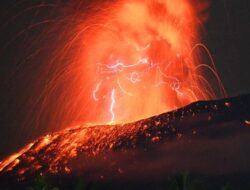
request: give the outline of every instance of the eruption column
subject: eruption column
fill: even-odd
[[[206,1],[188,0],[118,0],[114,1],[103,1],[96,3],[92,2],[86,12],[79,8],[83,4],[75,0],[77,10],[73,9],[72,13],[65,18],[65,22],[71,21],[68,27],[63,28],[61,36],[59,32],[58,46],[48,59],[49,67],[43,69],[49,72],[45,90],[40,93],[39,88],[37,94],[39,99],[37,107],[42,107],[38,114],[38,119],[42,117],[40,113],[46,115],[43,120],[48,121],[48,126],[64,127],[70,125],[81,123],[103,124],[112,122],[119,123],[131,122],[155,115],[178,108],[199,100],[205,100],[217,98],[213,88],[207,80],[204,74],[204,69],[217,76],[215,70],[202,61],[201,50],[199,26],[205,21],[203,14],[207,6]],[[45,85],[38,83],[37,87]]]

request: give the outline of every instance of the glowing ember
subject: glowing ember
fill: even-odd
[[[53,70],[51,77],[46,85],[46,89],[35,102],[41,102],[42,109],[39,113],[49,113],[48,110],[53,110],[52,122],[47,122],[51,127],[59,123],[68,124],[89,122],[114,124],[134,121],[181,107],[194,101],[211,99],[216,97],[213,89],[200,71],[202,68],[209,69],[221,85],[212,60],[213,67],[203,64],[195,55],[195,49],[200,48],[209,53],[206,47],[199,43],[199,26],[203,19],[200,13],[206,8],[207,4],[184,0],[125,0],[120,0],[110,3],[101,3],[93,6],[88,13],[77,12],[69,16],[68,20],[73,21],[59,37],[63,41],[48,62],[49,70]],[[96,127],[78,125],[78,127],[66,130],[40,138],[17,153],[0,163],[0,172],[10,170],[21,163],[32,163],[32,170],[42,170],[44,161],[49,162],[49,167],[46,172],[57,174],[63,161],[63,169],[67,174],[72,170],[66,161],[78,156],[79,152],[85,152],[89,155],[95,155],[103,149],[113,149],[118,146],[122,146],[122,138],[129,139],[131,146],[134,146],[132,141],[138,133],[142,133],[152,143],[156,143],[162,140],[162,131],[155,134],[147,131],[151,128],[164,126],[160,120],[154,120],[154,124],[142,123]],[[183,135],[174,128],[167,127],[167,132],[176,134],[179,139]],[[38,159],[35,155],[40,155],[41,151],[47,151]],[[27,170],[21,169],[18,174],[24,174]],[[29,154],[24,154],[28,149]]]
[[[250,125],[250,120],[245,120],[245,124]]]
[[[204,100],[216,98],[212,88],[201,72],[202,69],[209,69],[218,80],[215,68],[204,64],[198,57],[198,48],[208,51],[205,46],[199,43],[199,26],[204,20],[204,16],[200,14],[207,8],[207,3],[182,0],[171,1],[167,0],[153,0],[148,1],[136,0],[119,0],[114,2],[95,4],[86,12],[75,12],[68,19],[73,21],[64,33],[71,37],[59,36],[66,41],[55,52],[49,63],[57,69],[44,93],[42,113],[54,109],[52,121],[49,126],[58,125],[59,121],[64,124],[91,122],[92,123],[126,123],[178,108],[198,100]],[[67,65],[62,69],[61,64]],[[64,81],[70,81],[66,85]]]
[[[202,88],[207,88],[200,82],[196,68],[199,62],[192,54],[192,49],[198,39],[198,21],[197,12],[190,2],[182,0],[174,1],[145,1],[118,1],[110,6],[109,12],[101,12],[102,18],[97,14],[95,19],[91,18],[91,25],[88,25],[88,29],[84,32],[86,36],[83,40],[87,45],[82,54],[84,66],[82,74],[87,77],[93,79],[91,87],[93,96],[89,96],[92,100],[87,98],[87,103],[98,110],[98,118],[94,118],[93,121],[105,121],[110,120],[111,124],[115,121],[125,122],[142,118],[179,107],[197,100],[213,98]],[[110,116],[106,115],[109,109]],[[92,86],[94,82],[96,85]]]
[[[23,180],[28,176],[34,174],[38,175],[56,174],[60,175],[65,174],[81,172],[89,172],[88,167],[90,161],[96,158],[100,158],[106,160],[113,152],[118,153],[125,153],[131,150],[151,150],[152,145],[159,145],[168,141],[197,136],[201,131],[203,134],[206,128],[210,130],[211,126],[206,124],[234,121],[240,121],[248,116],[249,112],[250,95],[224,100],[208,101],[198,102],[177,110],[159,115],[146,119],[131,123],[120,125],[100,125],[96,126],[80,125],[43,136],[34,141],[15,154],[0,162],[0,177],[6,175],[10,175],[17,179]],[[119,174],[124,171],[119,164],[117,170]],[[230,103],[230,108],[225,104]],[[209,122],[206,118],[211,117]]]

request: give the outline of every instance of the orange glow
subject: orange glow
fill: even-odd
[[[0,172],[4,169],[8,170],[6,171],[12,170],[12,168],[16,166],[19,162],[19,160],[17,158],[23,154],[25,152],[30,149],[33,145],[33,143],[31,143],[29,144],[20,151],[17,153],[12,155],[4,160],[5,161],[0,162]],[[4,167],[8,166],[8,168],[7,169]]]
[[[70,162],[78,157],[82,152],[86,156],[93,156],[97,155],[104,150],[113,150],[114,146],[119,146],[120,142],[117,141],[125,136],[132,141],[135,139],[137,134],[145,132],[149,128],[141,128],[140,125],[135,125],[127,124],[120,126],[116,125],[94,126],[82,125],[76,126],[57,132],[49,134],[39,138],[25,147],[19,152],[0,162],[0,174],[15,170],[15,171],[19,179],[25,179],[26,174],[41,170],[45,166],[43,165],[46,161],[49,166],[38,174],[42,175],[47,174],[70,173],[72,168]],[[147,138],[151,139],[152,143],[160,142],[160,137],[156,136],[152,137],[148,136]],[[85,167],[85,162],[78,165]],[[19,164],[24,165],[24,167],[18,168]],[[133,143],[133,146],[137,146]]]
[[[78,126],[45,136],[35,141],[16,154],[0,162],[0,172],[5,172],[19,164],[19,159],[30,164],[30,170],[37,170],[41,168],[44,160],[49,162],[48,172],[57,173],[61,170],[60,166],[62,162],[67,166],[63,168],[66,173],[71,173],[71,168],[67,164],[67,160],[75,158],[80,151],[95,155],[103,149],[111,149],[118,140],[125,136],[132,140],[138,132],[145,131],[145,135],[153,142],[157,142],[161,140],[160,136],[152,136],[147,132],[148,126],[136,126],[132,124],[114,125],[118,123],[126,123],[145,118],[175,109],[196,101],[216,98],[216,94],[204,75],[201,71],[201,67],[207,69],[213,73],[217,81],[221,84],[211,57],[206,47],[199,42],[199,28],[203,20],[200,14],[206,7],[208,3],[201,3],[191,0],[119,0],[99,6],[98,10],[91,10],[87,13],[78,12],[68,19],[73,22],[62,34],[58,34],[62,40],[48,62],[52,75],[47,84],[45,92],[41,93],[41,97],[35,97],[34,102],[42,101],[40,113],[48,113],[51,119],[48,124],[51,128],[60,125],[66,126],[76,123]],[[212,62],[212,66],[205,65],[195,53],[196,48],[201,48],[207,52]],[[114,124],[109,126],[96,127],[93,123]],[[22,175],[28,171],[28,170],[20,170],[18,174]],[[160,127],[160,121],[156,121],[153,125]],[[38,160],[35,155],[44,152]],[[220,86],[222,95],[224,95],[223,86]],[[80,125],[78,124],[92,122],[92,124]],[[182,138],[182,134],[178,133],[178,138]],[[30,154],[22,154],[29,150]],[[98,8],[99,4],[93,6]],[[120,173],[124,172],[119,168]]]
[[[195,101],[213,99],[225,95],[211,56],[208,50],[200,41],[200,28],[205,20],[205,13],[208,5],[207,1],[187,0],[118,0],[116,1],[103,1],[96,3],[90,3],[88,9],[81,9],[81,1],[75,1],[77,10],[69,11],[62,15],[48,30],[48,38],[55,35],[55,30],[58,37],[54,43],[53,50],[49,52],[43,68],[39,73],[42,79],[38,81],[29,103],[34,107],[38,107],[36,113],[27,113],[27,123],[35,121],[35,127],[43,128],[47,126],[54,131],[72,125],[77,125],[82,123],[103,124],[127,123],[179,108]],[[205,73],[211,74],[206,78]]]
[[[198,100],[204,100],[216,98],[215,93],[200,70],[204,65],[194,52],[196,48],[204,48],[199,42],[199,28],[203,18],[199,15],[208,4],[184,0],[142,0],[119,0],[115,2],[105,4],[97,11],[89,11],[87,16],[80,13],[75,15],[80,21],[75,24],[75,28],[71,28],[73,36],[61,50],[57,51],[55,56],[52,60],[53,64],[70,58],[70,62],[60,80],[73,76],[75,83],[64,87],[67,92],[67,97],[59,97],[56,101],[61,102],[56,111],[64,113],[77,123],[85,122],[98,123],[121,123],[133,121],[178,108]],[[53,84],[57,82],[53,81],[51,87],[47,93],[48,97],[55,88]],[[215,68],[207,66],[217,77]]]
[[[84,84],[88,80],[89,89],[93,95],[86,96],[86,101],[90,105],[92,113],[100,113],[89,120],[96,122],[125,122],[132,121],[177,108],[197,100],[214,98],[205,93],[196,75],[195,67],[198,63],[191,54],[192,48],[198,39],[198,19],[195,10],[190,2],[182,0],[174,1],[146,1],[120,1],[110,6],[109,12],[102,12],[103,18],[99,15],[91,15],[91,23],[88,29],[83,33],[87,36],[82,41],[86,46],[80,55],[83,65],[82,73],[84,77]]]

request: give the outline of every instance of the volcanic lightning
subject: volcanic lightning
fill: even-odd
[[[112,122],[126,122],[135,120],[146,117],[177,108],[198,100],[204,100],[215,98],[206,80],[198,70],[198,68],[203,67],[200,60],[193,54],[194,48],[199,41],[199,25],[202,19],[199,16],[199,11],[192,1],[177,0],[176,2],[165,0],[144,1],[138,0],[135,1],[117,1],[112,4],[108,4],[107,10],[103,9],[103,19],[98,15],[90,15],[95,19],[90,19],[92,25],[88,25],[88,30],[84,32],[88,39],[84,39],[88,45],[83,54],[85,60],[84,64],[88,66],[82,74],[89,73],[89,66],[95,72],[91,74],[91,78],[96,80],[92,89],[93,99],[85,100],[91,105],[95,102],[96,106],[90,106],[98,108],[100,118],[95,121],[107,121],[106,113],[108,109],[112,118],[108,119]],[[207,4],[203,2],[199,4],[204,10]],[[113,95],[115,90],[116,92],[116,98],[109,98],[109,94]],[[207,66],[212,70],[214,71],[214,68]]]
[[[108,1],[104,0],[92,6],[85,12],[78,8],[73,14],[69,12],[55,27],[63,23],[65,27],[62,33],[58,33],[58,46],[51,55],[45,68],[47,75],[41,74],[41,76],[46,76],[46,85],[39,83],[38,87],[45,86],[43,90],[38,89],[38,96],[31,97],[33,107],[40,107],[37,117],[31,119],[42,125],[42,117],[48,126],[63,128],[74,125],[79,127],[66,129],[60,132],[42,137],[19,152],[0,162],[0,172],[10,171],[21,163],[33,163],[34,170],[43,169],[42,163],[49,163],[49,173],[59,173],[61,163],[67,166],[63,169],[68,173],[70,169],[67,164],[68,158],[75,158],[79,152],[87,152],[95,155],[101,150],[124,146],[124,138],[133,148],[133,139],[140,139],[140,134],[145,139],[154,142],[160,141],[169,134],[176,133],[176,129],[171,127],[169,117],[174,117],[170,120],[175,122],[175,113],[180,120],[183,116],[183,110],[157,116],[161,113],[176,109],[196,101],[213,99],[221,96],[225,96],[225,92],[215,68],[212,58],[207,48],[199,42],[200,38],[199,28],[205,19],[204,13],[208,5],[206,1],[186,0],[124,0]],[[206,78],[203,71],[209,71],[214,77],[219,87],[218,94],[214,91],[214,86]],[[211,65],[207,65],[201,58],[200,49],[210,56]],[[133,124],[129,122],[152,117],[146,121],[142,120]],[[230,103],[223,105],[223,110],[230,108]],[[82,7],[81,1],[76,1],[76,7]],[[217,104],[209,105],[217,112]],[[18,170],[18,174],[25,174],[25,170]],[[188,117],[190,109],[187,108],[185,112]],[[44,149],[46,154],[53,155],[49,159],[44,153]],[[156,126],[161,126],[161,131],[157,131]],[[45,156],[38,157],[30,156],[44,154]],[[198,102],[196,106],[199,113],[200,107]],[[29,150],[31,154],[24,154]],[[156,130],[155,134],[149,133]],[[246,119],[245,123],[250,124]],[[92,123],[91,126],[85,123]]]
[[[110,111],[112,116],[111,123],[112,124],[114,122],[115,118],[114,108],[115,102],[115,89],[112,89],[111,96],[111,100]]]
[[[208,50],[200,41],[200,27],[206,19],[206,12],[208,5],[207,1],[186,0],[121,0],[111,1],[103,0],[97,3],[91,2],[87,9],[82,1],[71,1],[68,12],[64,13],[60,19],[48,31],[48,37],[52,34],[57,34],[58,38],[55,42],[53,50],[49,53],[40,74],[41,80],[35,82],[34,94],[30,100],[33,106],[40,108],[36,116],[32,113],[27,117],[36,117],[35,121],[43,120],[47,121],[46,125],[53,126],[53,130],[81,123],[103,124],[112,123],[124,123],[131,122],[178,108],[199,100],[207,100],[225,96],[225,94],[212,60]],[[219,85],[221,90],[215,91]],[[46,86],[42,81],[46,80]],[[46,87],[40,89],[41,85]],[[210,77],[213,83],[209,82]],[[208,72],[209,77],[205,76]]]

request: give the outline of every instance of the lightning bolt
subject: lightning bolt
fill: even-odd
[[[110,112],[112,117],[111,118],[110,124],[111,122],[111,124],[114,123],[115,117],[114,109],[115,103],[115,89],[112,89],[111,96],[111,97]]]

